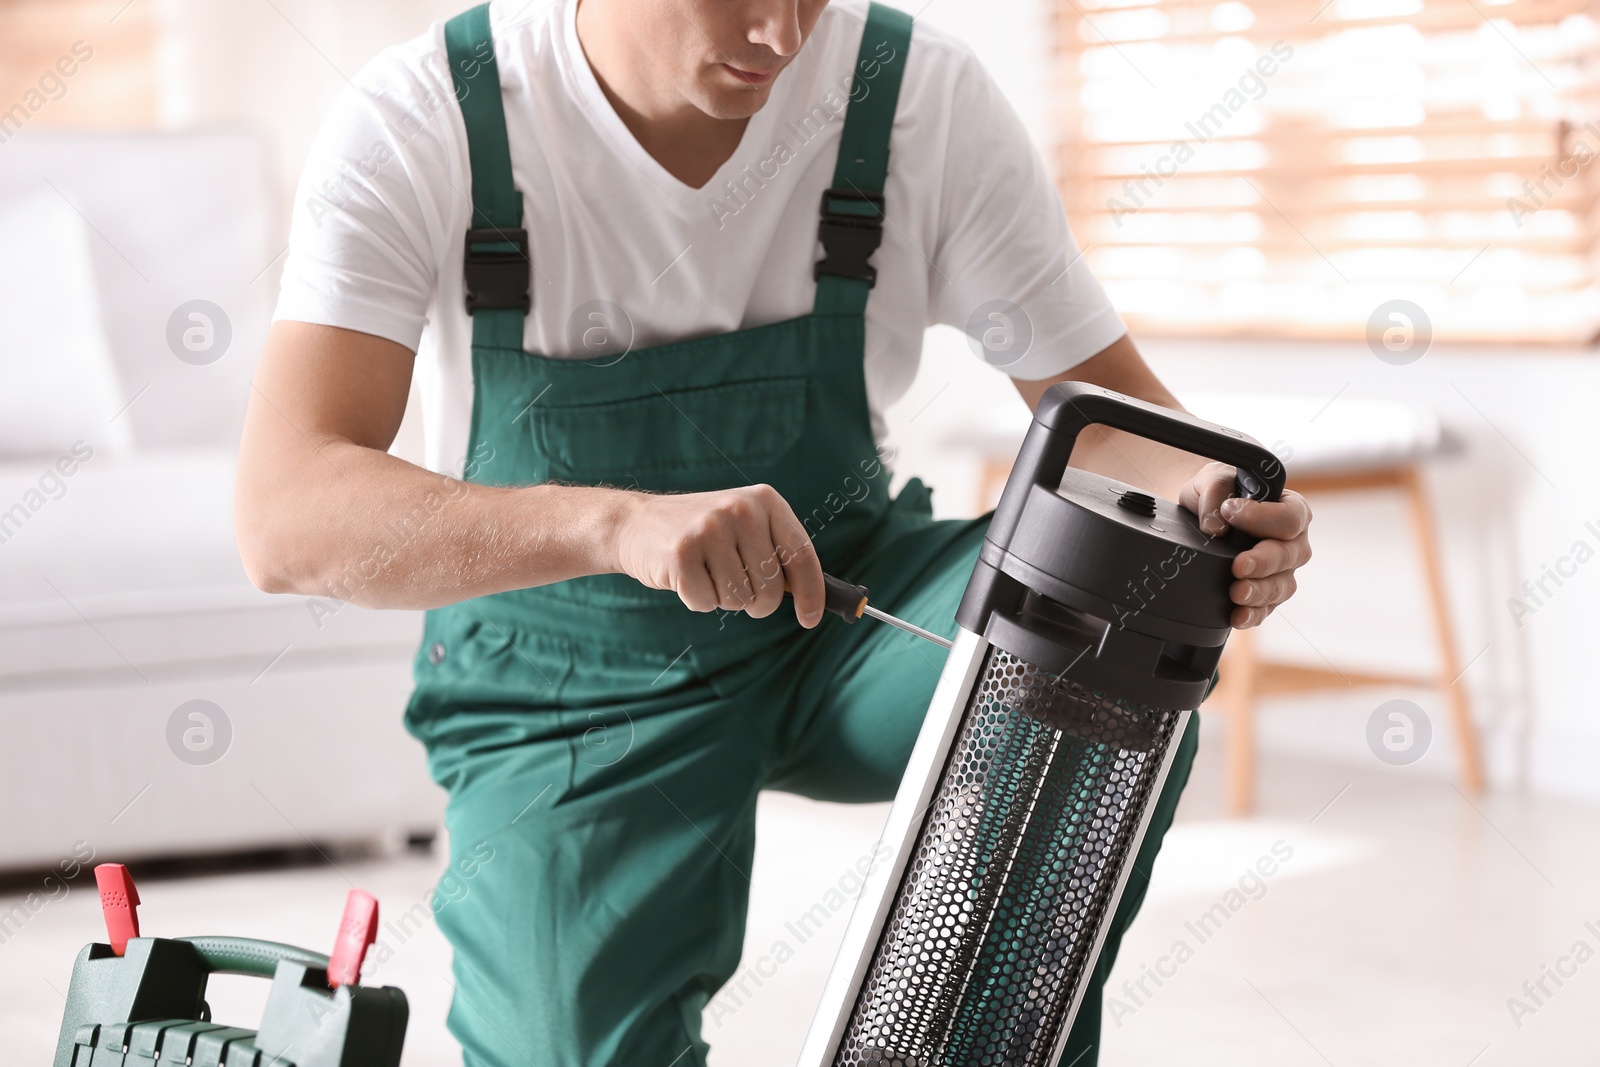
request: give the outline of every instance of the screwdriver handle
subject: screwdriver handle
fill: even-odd
[[[849,623],[853,623],[860,618],[868,601],[867,589],[828,574],[824,573],[825,598],[824,609],[839,616]],[[784,590],[786,594],[793,594],[789,582],[785,579]]]

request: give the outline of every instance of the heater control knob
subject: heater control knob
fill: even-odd
[[[1156,500],[1151,494],[1129,489],[1122,492],[1117,501],[1119,506],[1130,511],[1147,516],[1152,516],[1156,514]]]

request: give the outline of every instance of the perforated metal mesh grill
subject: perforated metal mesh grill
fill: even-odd
[[[835,1058],[836,1067],[976,1067],[980,1065],[1048,1065],[1094,947],[1095,938],[1181,712],[1104,701],[994,647],[986,657]]]

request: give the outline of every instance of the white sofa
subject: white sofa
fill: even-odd
[[[248,585],[230,527],[234,455],[252,367],[270,313],[276,262],[263,158],[255,142],[240,134],[33,136],[9,143],[0,181],[0,276],[0,421],[0,796],[0,868],[51,866],[85,842],[99,860],[373,839],[432,832],[438,827],[444,798],[427,778],[422,749],[400,725],[421,618],[415,613],[373,612],[262,594]],[[202,364],[177,358],[166,338],[173,309],[199,298],[224,308],[233,338],[221,358]]]

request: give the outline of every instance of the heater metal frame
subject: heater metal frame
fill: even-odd
[[[868,871],[847,925],[844,936],[796,1067],[831,1067],[867,971],[896,898],[894,892],[916,847],[926,812],[940,784],[941,772],[962,722],[964,711],[991,645],[987,639],[959,626],[880,838],[894,847],[888,861]]]
[[[797,1067],[831,1067],[896,899],[894,888],[900,884],[921,835],[927,811],[942,781],[942,773],[964,719],[967,706],[992,646],[987,639],[959,626],[880,839],[893,845],[889,860],[868,871],[847,925],[843,940],[797,1063]],[[1112,888],[1105,915],[1115,915],[1132,869],[1131,860],[1142,844],[1192,711],[1180,710],[1171,739],[1156,769],[1150,793],[1129,846],[1130,862],[1123,865]],[[1093,967],[1086,967],[1075,989],[1052,1059],[1059,1061],[1092,975]],[[1097,959],[1110,929],[1107,921],[1096,932],[1089,959]]]

